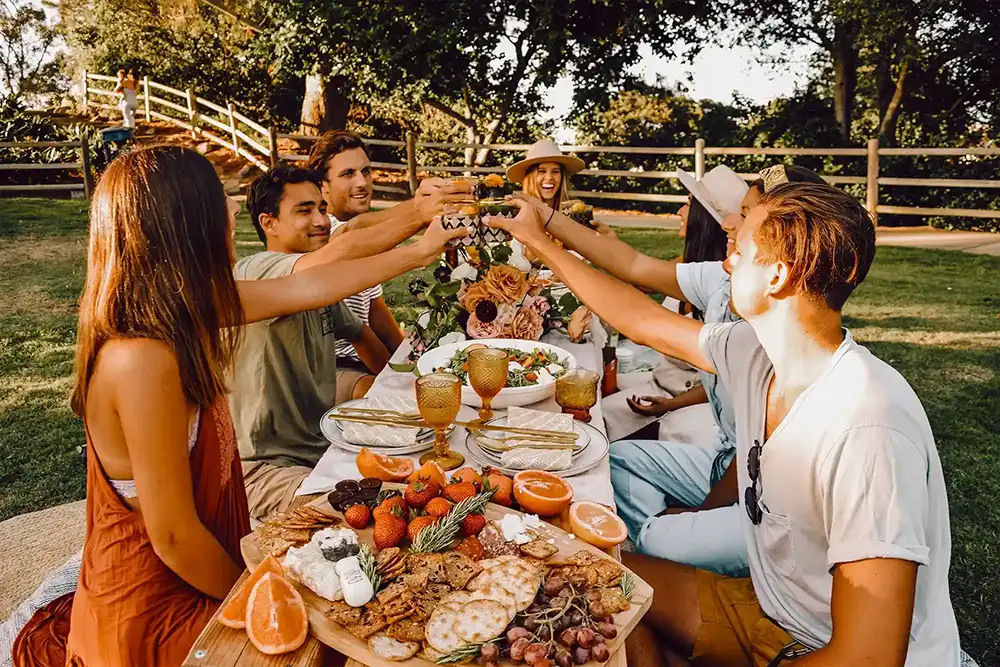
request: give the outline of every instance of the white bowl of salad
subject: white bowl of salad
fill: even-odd
[[[481,407],[482,401],[468,382],[467,361],[468,353],[473,349],[485,347],[508,351],[508,385],[492,400],[492,407],[497,409],[515,406],[525,406],[547,399],[554,394],[556,377],[569,370],[576,368],[577,362],[573,355],[560,347],[536,341],[509,339],[485,339],[481,340],[468,340],[441,346],[425,352],[417,362],[417,370],[421,375],[437,372],[453,373],[463,380],[462,403],[474,407]]]

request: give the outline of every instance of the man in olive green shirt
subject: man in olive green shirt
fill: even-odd
[[[230,406],[239,446],[251,518],[260,519],[288,509],[299,486],[329,446],[319,427],[323,414],[336,403],[337,387],[336,339],[351,341],[361,357],[384,349],[373,332],[341,302],[321,309],[246,325],[231,387]],[[385,252],[424,228],[448,194],[423,195],[419,205],[400,207],[398,219],[343,234],[330,242],[330,223],[321,191],[322,177],[312,171],[284,166],[264,174],[253,183],[246,199],[252,222],[267,250],[239,261],[233,270],[238,281],[275,278],[338,260],[366,258],[375,265]]]

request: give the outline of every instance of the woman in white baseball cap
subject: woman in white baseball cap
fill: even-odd
[[[555,210],[559,210],[562,203],[570,199],[568,183],[569,177],[583,169],[586,165],[581,159],[575,156],[563,154],[554,140],[544,139],[537,142],[530,147],[524,159],[510,166],[507,171],[507,179],[515,183],[522,183],[522,189],[527,194],[542,200],[545,204]]]

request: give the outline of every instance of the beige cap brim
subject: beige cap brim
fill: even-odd
[[[569,155],[557,155],[555,156],[544,156],[522,160],[510,166],[507,171],[506,174],[508,180],[515,183],[521,183],[529,169],[535,165],[548,162],[553,162],[561,164],[566,168],[566,175],[570,176],[579,172],[584,169],[586,165],[584,161],[577,157]]]

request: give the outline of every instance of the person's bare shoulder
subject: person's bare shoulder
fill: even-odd
[[[171,380],[179,383],[180,371],[176,353],[171,345],[164,341],[147,338],[119,338],[105,343],[100,352],[99,365],[98,370],[102,378],[113,382],[118,390],[128,391],[139,386]]]

